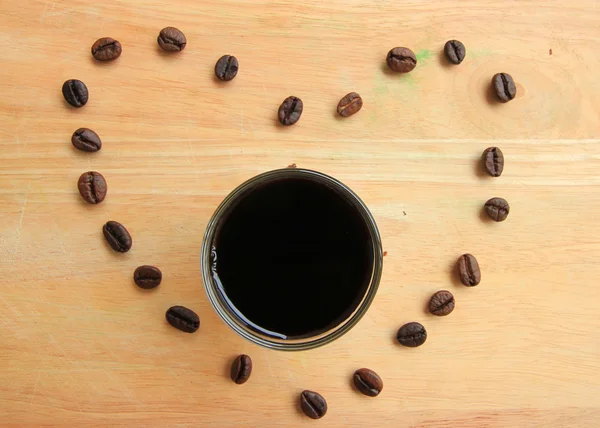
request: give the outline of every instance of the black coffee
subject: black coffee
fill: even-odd
[[[372,239],[364,219],[354,204],[344,195],[325,184],[309,178],[278,178],[249,189],[223,217],[218,225],[213,243],[213,274],[215,282],[222,290],[240,319],[250,327],[264,334],[285,339],[307,337],[319,334],[341,323],[355,310],[366,292],[372,273],[374,260]]]

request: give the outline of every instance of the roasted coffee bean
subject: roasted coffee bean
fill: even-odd
[[[429,302],[429,310],[431,314],[439,316],[444,316],[450,314],[454,309],[455,305],[455,301],[454,297],[451,292],[446,290],[442,290],[435,293],[431,298]]]
[[[301,393],[300,398],[300,402],[301,408],[304,414],[313,419],[320,419],[326,414],[327,410],[327,404],[325,399],[321,395],[316,392],[308,390],[306,390]]]
[[[363,101],[359,94],[355,92],[351,92],[344,96],[339,102],[337,107],[337,111],[341,116],[346,117],[350,116],[356,113],[361,109],[363,105]]]
[[[118,41],[113,39],[109,37],[104,37],[99,39],[92,45],[91,52],[94,58],[99,61],[111,61],[117,59],[121,55],[122,51],[122,46]]]
[[[415,55],[410,49],[403,47],[395,47],[388,52],[386,59],[387,64],[390,69],[396,72],[405,73],[412,71],[417,65],[417,60]]]
[[[458,260],[458,272],[459,278],[462,284],[466,286],[475,286],[479,284],[481,280],[481,273],[479,265],[476,259],[473,255],[467,253],[462,255]]]
[[[87,152],[96,152],[100,150],[102,146],[101,138],[92,130],[87,128],[79,128],[72,134],[71,141],[73,146],[79,150]]]
[[[78,108],[83,107],[88,101],[89,97],[89,93],[87,88],[85,84],[79,80],[73,79],[65,81],[62,87],[62,93],[66,101],[72,106]]]
[[[217,62],[215,66],[215,73],[216,77],[222,81],[231,81],[238,74],[239,64],[237,59],[235,56],[227,55],[223,55]]]
[[[377,396],[382,391],[383,387],[383,383],[381,378],[375,372],[367,368],[363,368],[358,370],[354,374],[353,379],[356,387],[360,392],[368,396],[373,397]]]
[[[498,98],[503,102],[507,102],[515,98],[516,94],[516,87],[513,79],[510,74],[504,73],[499,73],[494,75],[492,81],[493,88]]]
[[[237,384],[242,384],[246,382],[249,378],[251,374],[252,370],[252,360],[248,355],[242,354],[237,357],[234,361],[231,366],[231,370],[230,375],[232,380]]]
[[[488,216],[492,219],[497,222],[501,222],[505,220],[510,212],[510,207],[507,201],[502,198],[496,197],[488,200],[485,204],[485,209]]]
[[[132,240],[131,236],[125,227],[121,224],[115,221],[108,221],[103,227],[103,233],[106,240],[113,249],[118,252],[126,252],[130,250],[132,246]]]
[[[181,51],[186,47],[187,41],[185,36],[182,31],[174,27],[164,27],[160,32],[157,41],[159,45],[163,50],[171,52],[177,52]]]
[[[200,321],[198,315],[193,311],[189,309],[182,306],[173,306],[167,310],[166,315],[166,319],[170,325],[184,332],[189,333],[193,333],[198,330],[200,325]]]
[[[100,203],[105,199],[107,192],[107,184],[104,178],[100,173],[93,171],[82,173],[78,180],[78,190],[85,201],[91,204],[96,204]]]
[[[134,273],[134,280],[135,284],[144,289],[152,289],[157,287],[160,285],[162,278],[162,274],[160,270],[156,267],[147,265],[144,265],[137,268]]]
[[[455,40],[451,40],[445,43],[444,50],[445,54],[447,58],[451,63],[456,64],[460,64],[464,59],[466,55],[466,49],[463,43],[459,41]]]
[[[303,110],[303,103],[301,99],[294,96],[290,96],[284,100],[279,108],[278,112],[278,116],[279,120],[282,125],[287,126],[295,124],[300,118],[302,114]]]
[[[420,346],[425,342],[427,337],[427,333],[423,325],[417,322],[411,322],[404,325],[398,330],[397,337],[398,342],[403,345],[409,347],[416,347]]]
[[[504,159],[503,152],[497,147],[489,147],[484,151],[482,156],[485,168],[489,175],[494,177],[498,177],[502,174],[504,165]]]

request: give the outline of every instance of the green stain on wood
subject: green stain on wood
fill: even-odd
[[[431,51],[426,49],[423,49],[415,53],[415,55],[417,59],[417,63],[425,63],[432,57],[432,53]]]
[[[373,88],[373,93],[378,96],[385,95],[389,93],[389,89],[384,80],[379,76],[374,83]]]
[[[467,50],[466,55],[467,58],[477,59],[479,58],[488,56],[493,55],[493,52],[487,49],[479,49],[475,50]]]
[[[382,96],[380,95],[385,95],[389,93],[389,88],[380,82],[378,82],[373,88],[373,92],[377,95]]]
[[[412,89],[416,87],[417,85],[417,83],[414,76],[411,74],[406,74],[402,76],[401,75],[402,80],[402,84],[403,83],[407,86]]]

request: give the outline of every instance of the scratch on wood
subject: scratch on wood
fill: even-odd
[[[66,352],[54,338],[52,334],[48,334],[48,335],[50,339],[54,344],[63,354],[67,360],[71,363],[71,361]]]
[[[116,384],[118,389],[122,392],[123,396],[127,398],[130,402],[136,405],[136,408],[138,408],[139,401],[135,398],[130,389],[125,386],[124,386],[123,382],[120,382],[116,380],[115,379],[110,372],[111,371],[106,371],[105,373],[111,380],[113,382]]]
[[[110,354],[114,357],[114,361],[118,362],[120,361],[118,357],[110,347],[105,343],[101,343],[99,344],[107,350],[108,350]],[[96,340],[95,343],[98,343]]]
[[[16,239],[15,246],[12,254],[16,255],[20,242],[22,225],[28,201],[28,194],[26,194],[25,199],[22,205],[21,210],[19,221],[16,232]],[[13,266],[15,263],[15,258],[14,255],[12,260]]]
[[[42,23],[43,23],[44,19],[46,15],[46,13],[48,6],[48,2],[45,2],[44,7],[44,9],[40,15],[39,22]]]
[[[36,391],[41,377],[41,373],[39,372],[38,372],[35,384],[32,392],[29,398],[29,404],[31,405],[35,396]]]
[[[287,373],[288,371],[288,376],[291,382],[294,387],[297,387],[297,384],[296,379],[292,372],[288,368]]]
[[[12,311],[17,317],[17,318],[22,319],[22,314],[13,307],[13,305],[12,305],[3,298],[5,297],[0,296],[0,299],[4,302],[8,309]]]

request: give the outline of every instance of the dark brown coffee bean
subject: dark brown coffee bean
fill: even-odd
[[[475,286],[479,284],[481,280],[481,273],[479,265],[476,259],[473,255],[467,253],[462,255],[458,260],[457,267],[458,265],[458,272],[459,278],[462,284],[466,286]]]
[[[74,107],[79,108],[84,106],[88,101],[89,97],[89,93],[87,88],[85,84],[79,80],[73,79],[65,81],[62,87],[62,93],[67,103]]]
[[[417,60],[415,55],[410,49],[403,47],[395,47],[388,52],[386,59],[387,64],[390,69],[396,72],[405,73],[412,71],[417,65]]]
[[[507,201],[502,198],[496,197],[488,200],[485,204],[485,208],[486,212],[490,218],[497,222],[501,222],[506,219],[510,211],[510,207]]]
[[[159,45],[163,50],[171,52],[177,52],[182,51],[186,47],[187,41],[185,36],[183,32],[178,29],[174,27],[164,27],[160,32],[157,41]]]
[[[383,383],[381,378],[375,372],[367,368],[363,368],[358,370],[354,374],[353,379],[356,387],[360,392],[368,396],[373,397],[377,396],[382,391],[383,387]]]
[[[184,332],[189,333],[193,333],[198,330],[200,325],[200,321],[198,315],[193,311],[189,309],[182,306],[173,306],[167,310],[166,315],[166,319],[170,325]]]
[[[278,116],[279,120],[282,125],[287,126],[295,124],[300,118],[302,114],[303,110],[303,103],[301,99],[294,96],[290,96],[284,100],[279,108],[278,112]]]
[[[104,178],[100,173],[93,171],[82,173],[78,180],[78,190],[85,201],[91,204],[96,204],[100,203],[105,199],[107,192],[107,184]]]
[[[217,62],[215,66],[215,73],[216,77],[222,81],[231,81],[237,75],[239,67],[238,61],[235,56],[227,55],[223,55]]]
[[[102,146],[101,138],[92,130],[87,128],[78,128],[73,134],[71,140],[73,146],[79,150],[87,152],[96,152],[100,150]]]
[[[249,378],[251,374],[252,370],[252,360],[248,355],[242,354],[237,357],[234,361],[231,366],[231,370],[230,375],[232,380],[237,384],[242,384],[246,382]]]
[[[409,347],[416,347],[420,346],[425,342],[427,337],[427,333],[423,325],[417,322],[411,322],[404,325],[398,330],[397,337],[398,342],[403,345]]]
[[[122,51],[122,46],[118,41],[113,39],[109,37],[104,37],[97,40],[93,45],[91,49],[91,52],[94,58],[99,61],[111,61],[117,59],[121,55]]]
[[[439,316],[444,316],[450,314],[454,309],[455,305],[455,301],[454,297],[450,291],[442,290],[435,293],[431,298],[429,302],[429,310],[431,314]]]
[[[447,58],[451,63],[456,64],[460,64],[464,59],[466,55],[466,49],[463,43],[459,41],[455,40],[451,40],[445,43],[444,50],[445,54]]]
[[[356,113],[361,109],[363,105],[363,101],[359,94],[355,92],[351,92],[344,96],[339,102],[337,107],[337,111],[341,116],[346,117],[350,116]]]
[[[484,164],[484,166],[489,175],[494,177],[498,177],[502,174],[504,165],[504,157],[502,151],[497,147],[488,147],[483,153],[482,157]]]
[[[103,227],[103,233],[106,240],[112,248],[115,251],[124,253],[130,250],[132,246],[132,240],[131,236],[125,227],[121,224],[115,221],[108,221]]]
[[[516,94],[516,87],[513,79],[510,74],[504,73],[499,73],[493,76],[492,83],[494,90],[498,98],[503,102],[507,102],[515,98]]]
[[[152,289],[157,287],[160,285],[162,278],[162,274],[160,270],[156,267],[147,265],[144,265],[137,268],[134,273],[134,280],[135,284],[144,289]]]
[[[304,414],[309,417],[313,419],[320,419],[326,414],[327,410],[327,404],[325,399],[321,395],[316,392],[308,390],[306,390],[301,393],[300,398],[300,402],[301,408]]]

